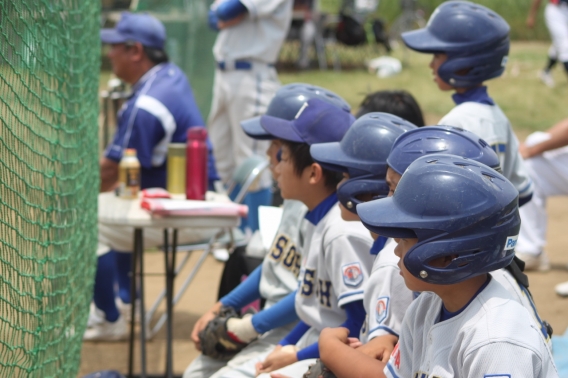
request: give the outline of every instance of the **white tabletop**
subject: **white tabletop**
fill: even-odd
[[[234,227],[238,225],[240,219],[236,216],[232,217],[226,216],[172,216],[164,217],[154,216],[140,206],[140,199],[123,199],[118,197],[112,192],[99,193],[98,200],[98,222],[108,225],[112,225],[131,226],[137,228],[217,228]]]

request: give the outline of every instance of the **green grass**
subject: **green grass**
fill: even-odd
[[[537,77],[537,73],[545,63],[548,46],[547,42],[514,42],[512,46],[505,76],[487,82],[490,94],[507,115],[515,129],[527,131],[546,129],[556,122],[566,117],[565,99],[568,94],[567,78],[561,67],[556,67],[554,74],[557,85],[553,90],[543,85]],[[372,74],[362,70],[337,72],[316,70],[296,73],[280,73],[279,77],[284,84],[294,82],[305,82],[325,87],[341,95],[356,109],[366,93],[384,89],[404,89],[413,94],[421,106],[428,123],[434,124],[454,106],[451,97],[451,92],[441,92],[432,80],[431,70],[428,66],[431,56],[410,52],[408,62],[400,74],[392,78],[381,79]],[[402,50],[396,50],[392,56],[402,59]]]

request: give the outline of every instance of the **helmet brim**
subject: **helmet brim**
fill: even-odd
[[[343,172],[347,172],[349,168],[353,168],[352,158],[345,154],[341,148],[340,142],[332,142],[328,143],[315,144],[310,147],[310,153],[313,159],[315,160],[326,168],[334,171]]]
[[[299,134],[294,126],[294,122],[271,116],[264,115],[260,117],[260,123],[265,132],[272,136],[272,139],[279,139],[291,142],[300,143],[307,143]]]
[[[416,219],[411,215],[405,213],[397,206],[392,197],[389,197],[371,201],[357,205],[357,213],[365,227],[371,231],[385,237],[400,238],[417,238],[416,232],[408,228],[408,225],[416,223]]]
[[[430,53],[443,52],[448,51],[451,47],[448,43],[441,40],[437,37],[432,34],[426,27],[422,29],[416,30],[402,33],[401,38],[402,36],[403,42],[411,49],[423,53]]]
[[[254,139],[261,140],[271,140],[275,138],[265,130],[262,126],[260,122],[260,116],[256,117],[252,118],[242,121],[240,124],[244,132],[250,137]]]

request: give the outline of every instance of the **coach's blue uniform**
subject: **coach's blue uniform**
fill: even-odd
[[[137,150],[137,156],[141,165],[141,188],[156,187],[166,187],[166,163],[168,143],[185,143],[188,129],[192,127],[205,125],[195,101],[192,90],[183,72],[174,63],[164,63],[151,68],[133,87],[133,92],[118,114],[118,128],[113,141],[106,150],[105,155],[108,159],[119,162],[126,148],[133,148]],[[209,158],[208,169],[210,187],[218,177],[215,167],[211,144],[208,139]]]

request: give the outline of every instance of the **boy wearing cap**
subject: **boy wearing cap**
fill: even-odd
[[[279,175],[278,182],[283,198],[301,200],[309,209],[306,218],[309,222],[305,240],[299,278],[299,286],[295,301],[296,312],[300,318],[299,324],[279,344],[271,353],[248,363],[239,370],[240,375],[233,376],[253,377],[257,373],[267,373],[301,360],[319,357],[317,339],[320,331],[327,326],[343,326],[349,329],[354,336],[358,334],[365,317],[363,305],[363,286],[372,265],[372,257],[367,253],[373,241],[367,231],[359,224],[342,220],[335,189],[341,177],[335,173],[323,168],[312,159],[309,151],[310,145],[317,143],[340,141],[354,119],[348,112],[337,110],[319,99],[312,99],[304,104],[293,121],[286,121],[268,116],[261,117],[261,126],[274,137],[282,141],[282,159],[276,168]]]
[[[162,23],[148,14],[133,14],[125,12],[114,29],[101,29],[101,42],[112,45],[108,54],[114,75],[132,86],[132,94],[117,115],[118,127],[114,138],[100,162],[102,192],[112,190],[118,182],[118,165],[126,148],[136,149],[141,166],[141,188],[166,187],[166,156],[168,143],[185,143],[188,128],[204,125],[189,84],[183,72],[175,65],[169,62],[165,50],[166,32]],[[131,267],[132,227],[111,227],[99,224],[98,266],[95,280],[94,301],[97,309],[90,318],[87,331],[84,336],[84,340],[118,340],[127,337],[126,320],[120,314],[115,302],[114,285],[118,284],[119,303],[127,304],[131,303],[129,271]],[[180,242],[191,242],[204,239],[210,236],[208,231],[180,230]],[[162,231],[149,229],[144,234],[144,244],[150,247],[159,245],[162,241]],[[218,179],[209,143],[209,184]],[[128,306],[122,307],[128,314]]]

